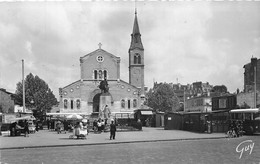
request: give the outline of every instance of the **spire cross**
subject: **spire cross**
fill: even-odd
[[[136,4],[136,0],[135,1],[135,16],[137,13],[137,9]]]
[[[100,43],[98,44],[99,48],[100,50],[102,45],[101,43]]]

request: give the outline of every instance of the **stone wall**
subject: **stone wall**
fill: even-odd
[[[238,94],[237,95],[237,105],[242,106],[245,104],[246,104],[250,107],[253,108],[254,106],[254,92],[250,92],[246,93],[242,92]],[[257,92],[257,105],[259,105],[260,103],[260,93],[258,90]]]
[[[3,114],[4,113],[7,113],[14,112],[14,101],[11,97],[11,94],[8,93],[3,90],[0,90],[0,105],[2,109]]]

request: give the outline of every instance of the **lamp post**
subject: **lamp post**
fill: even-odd
[[[26,112],[25,109],[25,88],[24,75],[24,61],[22,58],[22,78],[23,92],[23,112],[25,113]]]
[[[256,89],[256,66],[254,66],[254,108],[258,107],[257,106],[257,102]]]

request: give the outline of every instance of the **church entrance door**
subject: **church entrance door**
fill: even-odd
[[[93,98],[93,112],[99,112],[99,111],[100,97],[101,93],[96,94]]]

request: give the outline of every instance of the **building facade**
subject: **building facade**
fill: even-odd
[[[193,82],[195,83],[184,85],[179,84],[181,83],[175,84],[171,84],[173,83],[169,84],[172,85],[173,89],[180,101],[181,102],[183,103],[184,101],[184,96],[185,98],[185,99],[195,97],[197,96],[208,95],[211,91],[213,87],[213,86],[208,83],[209,82],[204,83],[200,82]],[[185,92],[185,96],[184,94]]]
[[[244,66],[244,92],[239,93],[237,96],[238,105],[241,106],[245,106],[245,105],[252,108],[257,107],[260,105],[260,100],[259,96],[260,90],[260,59],[255,58],[251,58],[251,62],[245,65]]]
[[[255,104],[255,93],[253,92],[240,92],[242,93],[238,93],[237,96],[237,104],[239,107],[248,108],[254,108]],[[260,93],[258,90],[256,95],[258,96],[256,97],[257,103],[256,103],[258,107],[260,103]]]
[[[105,79],[107,80],[109,89],[108,95],[111,97],[111,104],[106,104],[109,106],[112,113],[123,112],[127,112],[131,113],[136,109],[143,103],[144,85],[144,49],[142,44],[141,37],[137,17],[137,13],[135,13],[133,31],[131,35],[131,42],[129,50],[129,83],[121,79],[120,78],[120,57],[110,53],[102,49],[100,44],[98,49],[80,58],[80,79],[71,84],[59,89],[60,97],[60,113],[84,113],[90,115],[94,113],[98,113],[105,108],[100,106],[100,101],[101,91],[99,87],[101,81]]]
[[[216,97],[212,97],[212,111],[223,110],[224,110],[228,111],[232,109],[236,109],[237,105],[237,99],[236,95],[228,94],[229,95],[224,95]]]
[[[245,65],[244,66],[244,92],[254,92],[255,83],[256,81],[256,90],[259,91],[260,91],[260,59],[255,58],[251,58],[251,62]]]
[[[0,89],[0,110],[1,110],[0,112],[3,113],[14,113],[14,101],[13,94],[9,92],[8,93],[5,89],[1,88]]]
[[[211,103],[211,97],[205,96],[198,96],[200,97],[196,97],[190,98],[185,100],[185,105],[184,112],[199,112],[203,113],[205,112],[209,112],[213,111],[210,109],[212,108]]]

